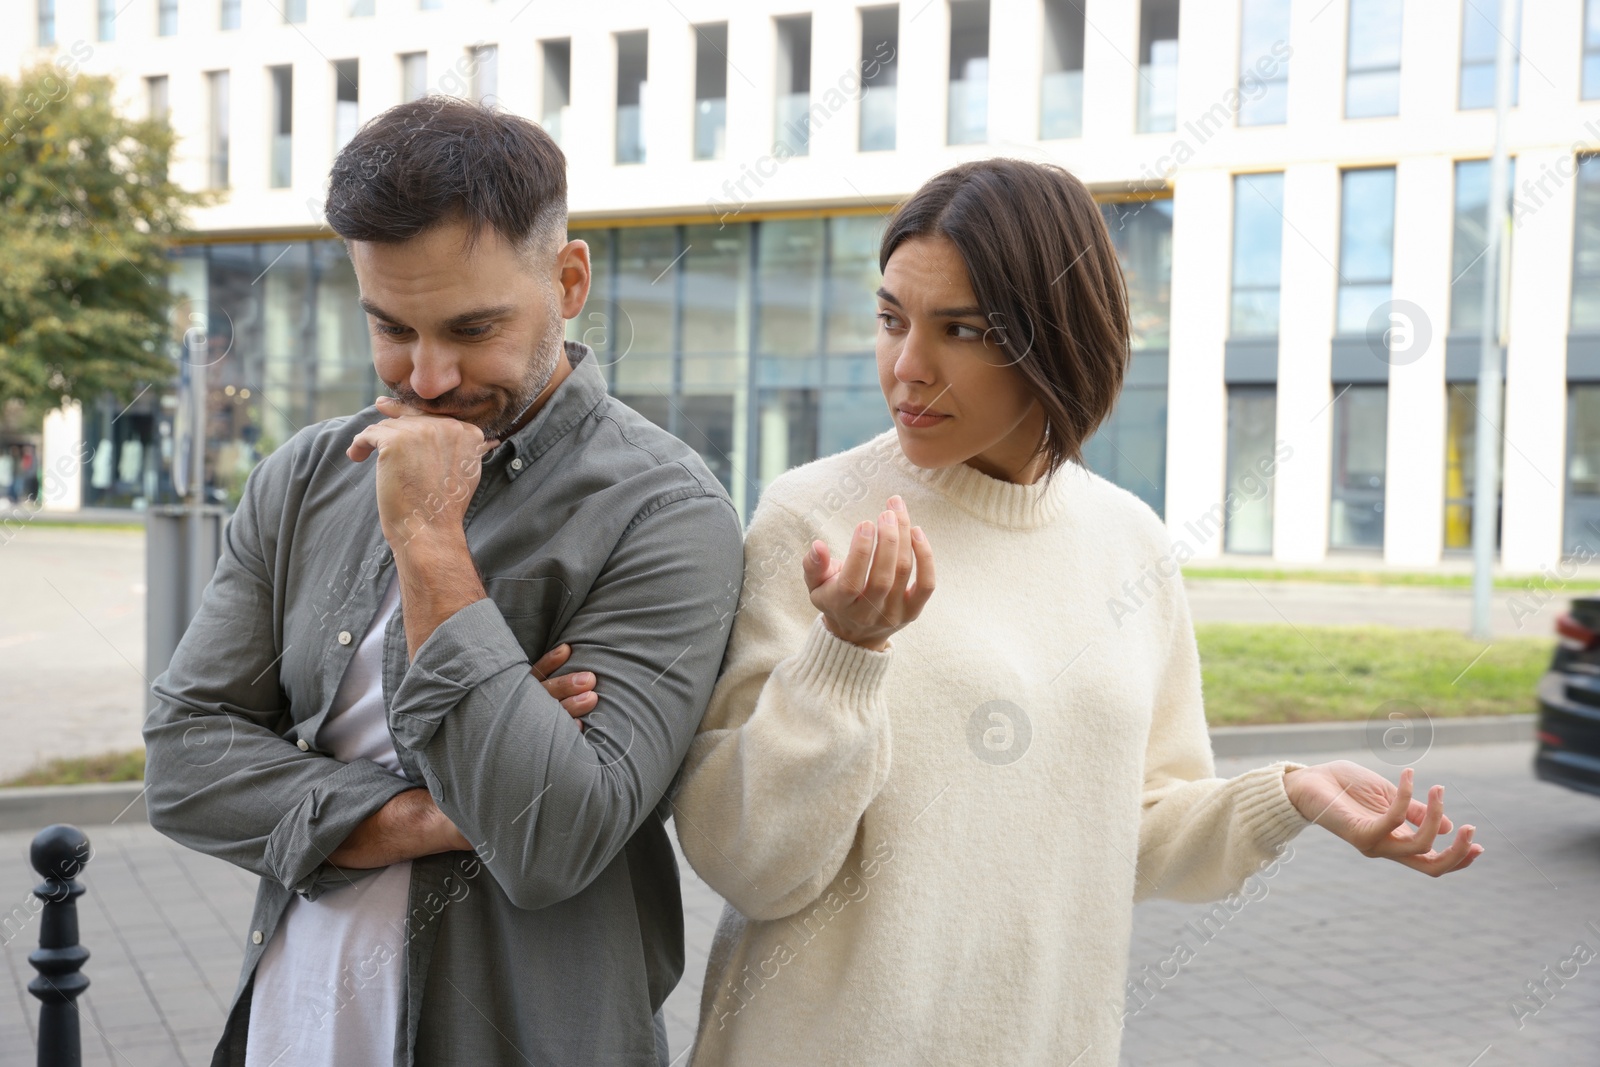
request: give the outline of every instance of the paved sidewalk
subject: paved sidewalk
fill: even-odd
[[[1246,889],[1248,903],[1221,919],[1208,907],[1153,900],[1137,908],[1129,971],[1146,992],[1129,1000],[1122,1061],[1124,1067],[1567,1067],[1595,1062],[1600,1043],[1600,956],[1574,970],[1575,944],[1600,953],[1600,800],[1533,780],[1531,743],[1437,747],[1417,764],[1419,790],[1443,782],[1453,819],[1474,823],[1487,850],[1469,871],[1434,880],[1389,861],[1369,860],[1314,826],[1302,834],[1275,873]],[[185,851],[143,825],[87,828],[97,852],[86,870],[80,912],[92,986],[83,998],[85,1063],[133,1067],[206,1064],[236,978],[254,881],[231,866]],[[674,1056],[686,1050],[694,1028],[705,957],[722,903],[683,865],[688,957],[684,979],[666,1006]],[[37,1005],[23,990],[38,926],[11,925],[3,949],[10,1007],[0,1011],[0,1064],[31,1062]],[[0,905],[16,919],[33,879],[25,858],[29,834],[0,834]],[[1560,969],[1568,979],[1549,978],[1544,1002],[1518,1027],[1509,1002]],[[1316,758],[1348,758],[1396,776],[1397,770],[1360,751]],[[1263,759],[1218,760],[1219,775],[1237,774]],[[1181,942],[1193,957],[1173,966]]]

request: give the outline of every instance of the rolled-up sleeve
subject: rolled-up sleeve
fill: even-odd
[[[220,560],[169,665],[151,684],[153,704],[144,724],[146,802],[151,826],[175,841],[238,866],[312,898],[328,887],[342,885],[371,872],[346,871],[327,862],[327,856],[368,816],[414,784],[369,760],[346,762],[300,749],[283,735],[293,719],[279,677],[282,629],[275,596],[277,536],[267,517],[282,514],[294,452],[307,438],[298,436],[265,458],[249,475],[240,504],[223,531]]]

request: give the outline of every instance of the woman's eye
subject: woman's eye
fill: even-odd
[[[969,340],[980,340],[984,335],[984,330],[967,324],[953,323],[950,328],[958,339]]]
[[[875,316],[885,328],[893,329],[899,326],[899,319],[887,311],[881,311]]]

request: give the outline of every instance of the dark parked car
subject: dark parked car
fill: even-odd
[[[1587,793],[1600,794],[1600,597],[1574,598],[1568,613],[1557,617],[1558,644],[1549,669],[1538,684],[1539,714],[1536,733],[1538,744],[1534,766],[1536,777]]]

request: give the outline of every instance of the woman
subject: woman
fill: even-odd
[[[1436,833],[1450,831],[1439,786],[1413,801],[1409,768],[1396,787],[1356,764],[1277,762],[1225,780],[1214,776],[1195,640],[1172,546],[1160,519],[1142,502],[1080,466],[1081,445],[1112,410],[1129,356],[1127,301],[1119,266],[1096,204],[1080,182],[1056,166],[998,159],[963,164],[933,178],[894,214],[881,243],[877,362],[894,429],[854,449],[790,470],[765,489],[747,532],[745,585],[717,689],[685,763],[673,811],[682,849],[698,873],[728,901],[704,980],[695,1067],[753,1064],[1117,1064],[1133,903],[1151,896],[1203,903],[1225,897],[1313,820],[1361,849],[1434,875],[1464,868],[1482,851],[1465,825],[1442,853],[1431,849]],[[593,706],[594,693],[560,690],[574,716]]]

